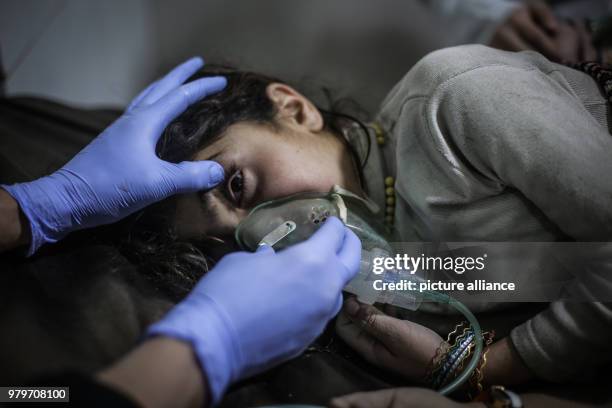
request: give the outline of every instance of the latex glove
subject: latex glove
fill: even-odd
[[[222,77],[205,78],[181,85],[203,65],[202,58],[193,58],[177,67],[164,77],[147,88],[132,102],[124,114],[80,152],[67,164],[53,174],[34,181],[2,187],[15,198],[30,223],[31,235],[30,255],[43,244],[56,242],[69,232],[80,229],[114,222],[152,203],[177,193],[185,193],[211,188],[223,180],[224,174],[221,166],[213,162],[202,161],[173,164],[159,159],[155,152],[156,144],[166,126],[191,104],[208,95],[219,91],[226,86],[226,79]]]
[[[368,361],[373,364],[392,371],[405,377],[414,382],[424,382],[431,361],[443,340],[438,334],[426,327],[410,321],[398,319],[387,315],[372,306],[362,304],[352,298],[346,300],[343,310],[336,321],[336,330],[339,336]]]
[[[322,332],[327,322],[340,310],[342,303],[341,290],[357,272],[360,263],[361,245],[359,239],[336,218],[331,218],[306,241],[276,253],[269,246],[254,253],[239,252],[225,256],[197,285],[190,295],[164,318],[149,329],[148,335],[164,335],[191,343],[210,387],[213,403],[217,402],[230,383],[262,371],[275,364],[298,355]]]

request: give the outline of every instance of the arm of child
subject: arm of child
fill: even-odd
[[[539,70],[500,65],[475,69],[452,78],[435,96],[439,104],[436,117],[448,131],[447,135],[471,164],[482,172],[500,181],[505,187],[518,190],[566,235],[578,241],[609,241],[612,235],[612,135],[585,108],[580,99],[557,79]],[[612,304],[599,302],[602,293],[612,294],[612,273],[606,273],[600,268],[610,268],[611,253],[602,251],[600,261],[578,272],[585,275],[577,289],[588,302],[572,303],[555,302],[547,309],[513,330],[511,337],[513,345],[529,368],[539,376],[552,381],[564,381],[584,374],[587,368],[597,367],[609,358],[612,341]]]
[[[439,115],[445,129],[449,129],[450,137],[472,165],[500,181],[506,187],[518,190],[569,237],[579,241],[606,241],[612,238],[612,159],[612,135],[587,111],[578,98],[554,79],[538,70],[503,66],[491,66],[456,76],[440,96]]]

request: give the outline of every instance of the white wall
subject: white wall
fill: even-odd
[[[0,43],[2,47],[4,69],[8,77],[6,89],[8,94],[35,94],[79,105],[124,105],[145,82],[155,74],[155,44],[151,42],[152,34],[151,4],[144,0],[109,0],[105,1],[87,0],[21,0],[0,2]],[[20,62],[20,56],[26,56]]]
[[[223,62],[280,76],[285,79],[318,88],[323,85],[330,87],[336,96],[351,96],[372,112],[393,84],[424,54],[446,43],[447,26],[442,27],[425,11],[417,0],[90,0],[1,0],[0,5],[0,38],[5,68],[8,72],[7,90],[9,94],[35,94],[79,105],[124,105],[147,83],[183,59],[193,55],[201,55],[211,62]],[[18,55],[27,55],[20,63]]]

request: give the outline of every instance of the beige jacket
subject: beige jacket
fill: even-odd
[[[534,52],[512,53],[471,45],[437,51],[424,58],[395,86],[383,103],[378,118],[386,132],[387,142],[382,150],[374,148],[366,170],[368,193],[384,207],[383,176],[394,175],[396,192],[395,223],[403,241],[429,240],[435,237],[450,241],[513,241],[546,242],[566,240],[587,241],[612,241],[612,145],[610,109],[598,86],[587,74],[553,63]],[[612,305],[594,302],[586,303],[553,303],[512,330],[511,339],[527,365],[542,378],[555,381],[584,377],[584,371],[612,361]],[[597,286],[612,293],[612,276],[610,272]]]

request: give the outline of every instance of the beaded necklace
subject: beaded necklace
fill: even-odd
[[[385,197],[385,210],[384,221],[386,226],[390,228],[393,227],[394,221],[395,203],[396,199],[395,186],[394,188],[395,181],[394,177],[388,175],[384,177]],[[376,141],[378,146],[381,151],[386,141],[385,133],[381,125],[376,122],[371,122],[369,125],[375,133]]]

